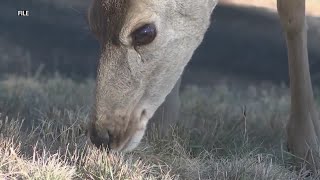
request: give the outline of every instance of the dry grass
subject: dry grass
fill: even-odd
[[[220,2],[225,3],[243,6],[251,6],[256,7],[269,9],[275,11],[277,2],[276,0],[220,0]],[[306,10],[308,15],[315,16],[320,16],[320,1],[318,0],[306,0]]]
[[[150,179],[272,179],[302,179],[308,173],[304,171],[294,171],[291,163],[292,157],[285,151],[284,144],[283,128],[288,115],[288,102],[287,88],[281,87],[259,85],[241,89],[230,84],[223,83],[210,88],[188,87],[182,94],[182,120],[180,126],[174,128],[171,136],[161,140],[155,133],[147,135],[137,151],[126,154],[114,153],[109,155],[87,144],[87,140],[84,134],[84,126],[88,119],[94,87],[94,82],[90,80],[76,82],[56,76],[48,79],[9,77],[0,81],[1,132],[0,137],[0,179]]]

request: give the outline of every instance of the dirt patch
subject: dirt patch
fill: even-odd
[[[265,8],[274,11],[276,10],[276,6],[277,2],[276,0],[220,0],[220,3],[226,4],[230,4],[244,6],[249,6]],[[307,14],[311,16],[320,16],[320,1],[318,0],[307,0],[306,2],[306,6]]]

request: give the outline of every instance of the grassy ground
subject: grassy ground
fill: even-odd
[[[302,179],[308,172],[301,170],[296,170],[292,165],[292,156],[286,152],[284,132],[285,121],[288,117],[289,98],[286,87],[280,87],[265,85],[245,86],[241,88],[227,82],[221,83],[209,88],[203,88],[191,86],[184,89],[182,95],[182,115],[180,125],[174,128],[170,137],[163,139],[158,138],[156,133],[149,133],[137,150],[131,153],[125,154],[112,153],[108,155],[87,144],[85,134],[85,124],[88,119],[93,97],[94,81],[88,80],[77,82],[57,76],[48,79],[30,78],[24,78],[11,76],[0,81],[0,170],[0,179],[148,179],[271,179]],[[24,131],[25,127],[29,127],[29,131]]]

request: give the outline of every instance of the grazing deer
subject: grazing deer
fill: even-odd
[[[138,145],[144,134],[149,120],[156,114],[161,114],[161,110],[155,111],[160,107],[169,110],[165,119],[174,120],[178,119],[179,105],[179,94],[180,78],[186,65],[191,58],[195,49],[199,46],[210,23],[211,14],[218,0],[93,0],[88,16],[89,25],[101,44],[101,55],[99,62],[97,77],[94,116],[89,126],[89,133],[92,143],[99,147],[105,147],[117,151],[130,151]],[[315,105],[309,69],[307,49],[307,37],[305,17],[305,0],[278,0],[277,5],[279,15],[286,39],[289,65],[291,94],[291,115],[287,125],[288,147],[293,154],[306,160],[311,168],[320,169],[320,159],[313,152],[319,149],[320,137],[320,123]]]

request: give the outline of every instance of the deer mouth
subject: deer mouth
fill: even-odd
[[[137,147],[142,139],[144,135],[149,117],[146,109],[142,108],[136,108],[131,114],[131,116],[123,116],[122,118],[116,115],[109,116],[105,116],[97,120],[93,119],[89,126],[88,133],[91,143],[100,149],[106,149],[109,151],[117,151],[126,152],[131,151]]]

